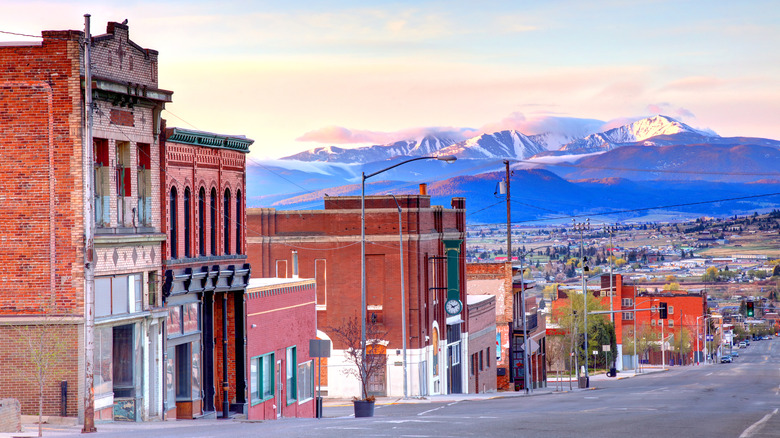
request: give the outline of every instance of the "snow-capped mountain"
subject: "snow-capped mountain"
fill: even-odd
[[[384,145],[375,145],[348,149],[335,146],[319,147],[283,158],[284,160],[317,161],[349,163],[367,163],[384,160],[398,156],[421,156],[434,154],[439,150],[457,142],[450,138],[428,135],[419,140],[403,140]]]
[[[481,158],[492,159],[504,158],[519,159],[524,159],[545,151],[544,147],[519,131],[513,130],[508,130],[487,134],[483,134],[477,137],[472,138],[440,150],[437,155],[454,155],[460,158],[468,158],[477,159]]]
[[[634,143],[644,141],[657,136],[663,136],[683,134],[689,134],[689,137],[695,137],[697,141],[704,142],[708,138],[719,137],[712,133],[697,130],[668,116],[659,115],[653,117],[642,119],[635,122],[576,140],[561,147],[559,151],[568,154],[581,154],[607,151],[624,144]],[[652,141],[647,141],[646,146],[656,146]]]

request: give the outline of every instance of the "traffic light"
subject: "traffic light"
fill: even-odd
[[[746,315],[749,317],[754,317],[754,302],[752,301],[747,301],[746,306]]]
[[[659,318],[662,319],[667,319],[667,303],[663,302],[660,302],[659,307]]]

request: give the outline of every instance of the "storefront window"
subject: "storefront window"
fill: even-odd
[[[313,361],[309,361],[298,365],[297,369],[298,373],[298,402],[301,403],[313,398],[314,388],[314,384]]]
[[[201,364],[200,355],[200,344],[197,340],[191,343],[192,347],[192,368],[191,373],[192,391],[191,395],[192,399],[201,399],[201,381],[200,377],[201,369],[200,371]]]
[[[115,397],[125,397],[129,398],[134,396],[134,381],[133,377],[134,373],[135,352],[134,345],[134,327],[132,323],[127,325],[117,326],[113,328],[113,376],[114,378],[113,389]]]
[[[104,396],[111,396],[113,391],[113,367],[112,363],[113,339],[113,331],[112,327],[96,327],[94,333],[94,381],[93,383],[95,398],[100,398]]]
[[[186,333],[197,332],[199,329],[199,303],[193,302],[194,303],[189,303],[182,306],[183,328],[183,332]]]
[[[166,328],[169,337],[173,335],[182,334],[181,317],[181,306],[174,306],[169,308],[168,313],[167,324]]]

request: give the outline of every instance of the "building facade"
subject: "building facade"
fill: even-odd
[[[166,325],[165,380],[165,410],[168,418],[224,417],[236,413],[247,414],[246,329],[246,288],[251,274],[246,253],[245,201],[246,185],[246,155],[253,140],[245,138],[177,128],[165,128],[162,146],[162,167],[160,201],[164,208],[162,212],[162,228],[167,238],[163,245],[164,267],[162,298],[168,310]]]
[[[398,195],[397,202],[390,196],[369,196],[365,197],[366,217],[366,315],[386,334],[375,354],[387,355],[387,365],[370,384],[369,392],[378,395],[399,396],[404,392],[401,292],[405,294],[407,347],[407,392],[411,396],[467,391],[468,313],[465,290],[465,200],[454,198],[450,209],[431,205],[428,195]],[[348,319],[360,316],[361,290],[361,198],[354,196],[324,198],[324,210],[278,211],[271,209],[248,209],[248,246],[249,260],[258,277],[291,277],[295,258],[302,277],[315,279],[318,338],[331,340],[330,328],[339,326]],[[354,396],[359,394],[359,384],[342,372],[347,365],[341,344],[334,343],[332,356],[328,360],[325,394],[332,396]],[[464,306],[459,313],[449,316],[444,307],[450,294],[455,294]],[[403,254],[403,284],[401,280],[401,253]],[[399,206],[403,225],[399,231]]]
[[[93,143],[85,147],[86,138],[83,31],[43,31],[41,43],[0,44],[0,126],[4,145],[0,153],[0,175],[7,198],[2,207],[4,258],[7,273],[0,282],[9,289],[19,290],[17,294],[5,294],[0,300],[2,326],[0,330],[0,363],[6,369],[31,370],[24,351],[13,345],[13,328],[57,326],[58,341],[66,345],[54,383],[45,384],[44,415],[84,416],[85,374],[89,372],[85,360],[85,314],[85,264],[94,266],[94,366],[92,370],[95,419],[140,421],[162,417],[162,338],[165,315],[158,292],[162,267],[162,243],[166,238],[160,227],[159,178],[159,145],[160,113],[173,94],[157,87],[157,52],[133,43],[127,25],[109,22],[106,34],[90,38],[93,78],[87,88],[92,97]],[[0,396],[19,398],[24,413],[37,412],[37,391],[12,373],[1,373]],[[86,199],[94,199],[95,240],[85,242]],[[65,406],[60,406],[60,381],[67,381]],[[85,196],[85,177],[94,175],[93,191]],[[87,149],[93,148],[94,161],[87,163]]]
[[[536,297],[525,296],[525,319],[521,302],[523,291],[527,292],[534,284],[528,280],[521,281],[517,268],[507,263],[469,263],[467,267],[467,277],[469,294],[489,294],[496,297],[496,340],[497,390],[518,390],[526,388],[523,364],[524,335],[527,334],[529,339],[529,388],[537,388],[546,386],[546,338],[545,319],[538,316],[538,309]],[[527,325],[524,333],[523,326],[525,321]]]
[[[286,279],[268,278],[250,280],[247,292],[248,357],[250,405],[248,412],[248,420],[265,420],[290,417],[311,418],[315,417],[315,361],[309,356],[309,341],[316,338],[315,288],[313,279],[299,279],[294,276]]]
[[[469,325],[470,329],[468,346],[469,382],[468,393],[488,393],[497,391],[496,366],[496,350],[497,346],[496,339],[495,304],[496,298],[492,295],[477,295],[469,294],[467,298],[469,311]]]

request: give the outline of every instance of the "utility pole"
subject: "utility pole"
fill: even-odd
[[[90,14],[85,14],[84,56],[85,78],[84,88],[85,102],[85,130],[83,148],[83,175],[84,231],[85,235],[84,262],[85,337],[84,418],[83,433],[89,433],[96,432],[94,421],[94,315],[95,306],[94,283],[95,262],[94,257],[94,229],[95,225],[94,208],[94,191],[93,178],[94,174],[93,157],[93,138],[91,54]]]
[[[510,194],[510,165],[508,160],[504,160],[506,171],[506,176],[505,189],[506,197],[507,219],[507,259],[511,267],[512,259],[511,234],[511,217]]]
[[[580,231],[580,254],[582,269],[582,286],[584,307],[583,311],[584,325],[584,330],[583,330],[585,349],[584,355],[585,363],[585,375],[586,387],[589,386],[588,361],[588,337],[587,316],[588,312],[587,307],[587,286],[586,273],[588,269],[586,265],[587,259],[584,254],[583,231],[590,229],[589,217],[584,223],[578,223],[572,218],[573,229]]]

